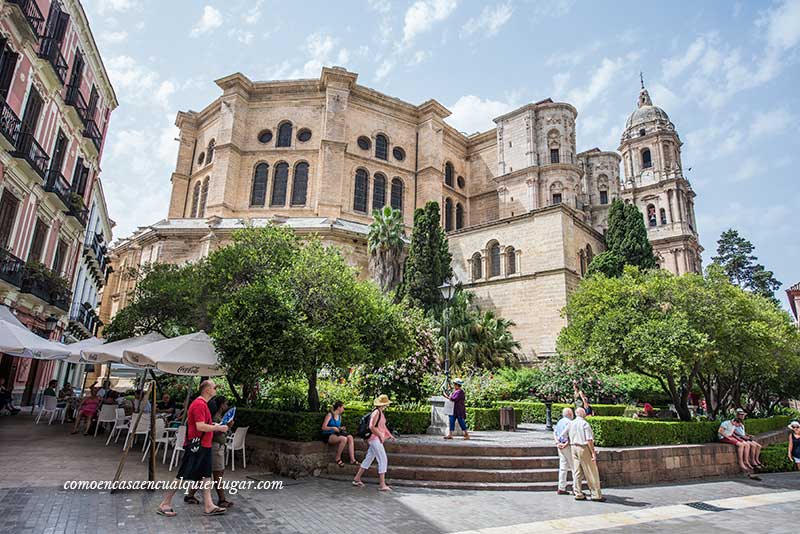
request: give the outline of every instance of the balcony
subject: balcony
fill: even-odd
[[[63,311],[68,313],[71,297],[71,292],[69,289],[69,282],[59,275],[38,262],[30,262],[24,265],[22,280],[20,286],[20,292],[30,294]]]
[[[0,248],[0,279],[8,283],[17,288],[21,287],[24,277],[25,263],[19,258],[18,258],[6,250]]]
[[[90,119],[86,121],[86,126],[83,132],[83,136],[91,139],[95,146],[98,151],[100,150],[101,142],[102,141],[101,134],[94,120]]]
[[[91,271],[94,278],[100,286],[104,286],[108,262],[107,249],[98,234],[94,233],[89,244],[85,244],[84,252]]]
[[[11,4],[15,4],[19,7],[31,30],[37,39],[41,36],[43,32],[45,19],[40,10],[35,0],[9,0]]]
[[[12,146],[16,147],[19,130],[21,121],[20,120],[5,100],[2,104],[2,109],[0,112],[0,131],[6,139],[10,142]]]
[[[43,37],[40,43],[38,55],[39,57],[47,60],[53,68],[57,77],[62,85],[65,83],[68,69],[68,65],[60,50],[60,43],[52,37]]]
[[[76,195],[79,199],[81,197],[75,193],[71,193],[73,201],[66,212],[67,216],[75,218],[84,230],[87,225],[88,219],[88,209],[84,207],[82,200],[78,202],[75,201]]]
[[[102,323],[90,303],[84,302],[70,316],[70,321],[89,336],[95,335],[97,329]]]
[[[20,132],[17,137],[18,141],[16,145],[17,150],[12,153],[13,156],[23,158],[43,180],[46,178],[46,171],[50,157],[35,139],[32,133],[26,132]]]
[[[76,111],[82,123],[86,126],[88,109],[86,101],[82,94],[77,86],[68,85],[65,99],[65,103],[73,107]]]
[[[73,203],[69,183],[59,170],[51,169],[47,171],[47,177],[44,185],[44,189],[46,192],[54,194],[63,204],[66,209],[69,209]]]

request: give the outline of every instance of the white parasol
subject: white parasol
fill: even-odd
[[[224,370],[220,367],[218,354],[214,346],[213,341],[204,331],[185,335],[131,348],[124,351],[123,359],[124,363],[146,369],[155,369],[172,374],[188,376],[218,376],[224,374]]]
[[[62,359],[66,358],[70,351],[65,345],[45,339],[35,334],[26,328],[18,326],[6,320],[0,320],[0,351],[14,356],[47,360]]]
[[[11,309],[4,305],[0,305],[0,319],[8,322],[16,326],[27,329],[23,323],[21,323],[11,310]]]
[[[82,350],[96,347],[105,343],[104,339],[95,337],[92,337],[70,344],[65,347],[71,351],[69,355],[65,360],[70,363],[84,363],[81,357]]]
[[[140,336],[121,340],[92,347],[81,349],[82,361],[92,363],[121,363],[123,354],[125,350],[165,339],[160,333],[152,332],[142,336]]]

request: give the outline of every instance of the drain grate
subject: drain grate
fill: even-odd
[[[720,507],[703,502],[691,502],[684,505],[703,511],[714,512],[719,512],[729,510],[732,508],[726,508]]]

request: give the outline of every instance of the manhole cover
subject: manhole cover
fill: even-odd
[[[729,510],[732,508],[726,508],[720,507],[703,502],[692,502],[685,505],[699,510],[711,512],[719,512]]]

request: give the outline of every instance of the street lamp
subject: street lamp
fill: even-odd
[[[48,333],[52,333],[55,329],[56,326],[58,322],[58,318],[55,315],[51,314],[50,316],[45,319],[45,329]]]
[[[445,308],[443,314],[445,345],[445,380],[442,386],[442,390],[449,389],[450,381],[449,348],[449,314],[451,301],[456,287],[451,278],[448,278],[439,288],[440,291],[445,302]]]

